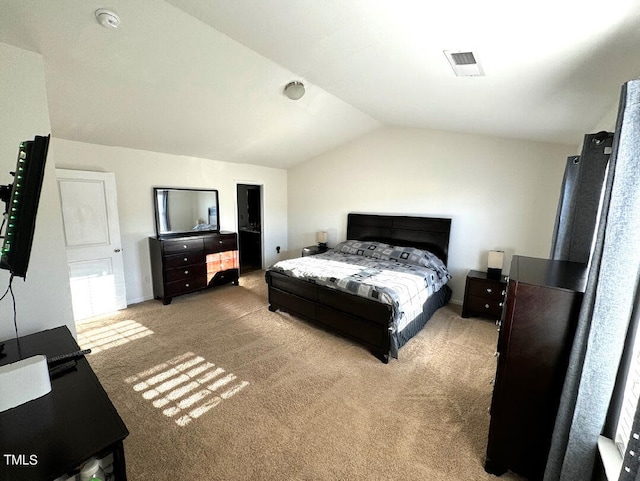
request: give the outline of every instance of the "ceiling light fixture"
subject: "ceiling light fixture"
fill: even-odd
[[[284,93],[289,99],[294,100],[299,100],[305,93],[305,88],[303,83],[299,81],[292,81],[287,84],[284,88]]]
[[[97,19],[100,24],[107,28],[116,29],[120,24],[120,19],[116,13],[107,9],[99,9],[95,11],[95,15]]]

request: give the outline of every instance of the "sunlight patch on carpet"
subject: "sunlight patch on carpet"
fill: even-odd
[[[132,320],[126,320],[98,328],[87,328],[89,329],[78,328],[78,344],[84,349],[90,349],[95,353],[109,349],[152,334],[154,332],[139,323]]]
[[[174,419],[179,426],[184,426],[207,412],[225,400],[230,398],[247,386],[250,382],[239,380],[235,375],[191,352],[188,352],[125,379],[126,383],[132,385],[133,391],[140,392],[145,400],[149,401],[166,416]]]

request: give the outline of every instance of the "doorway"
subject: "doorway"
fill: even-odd
[[[262,269],[262,186],[250,184],[237,184],[237,211],[238,215],[237,222],[238,227],[240,270],[241,274],[255,270]]]
[[[115,174],[110,173],[56,169],[56,173],[59,191],[72,298],[72,304],[75,322],[91,317],[116,311],[126,307],[126,294],[117,205]]]

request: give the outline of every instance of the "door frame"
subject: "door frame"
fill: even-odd
[[[264,269],[265,256],[264,247],[265,218],[264,213],[264,183],[261,182],[236,180],[235,183],[234,195],[235,201],[234,205],[235,219],[235,227],[238,237],[238,248],[240,248],[240,236],[239,221],[238,217],[239,213],[238,202],[238,186],[241,185],[256,186],[260,187],[260,221],[261,225],[260,234],[261,269]]]

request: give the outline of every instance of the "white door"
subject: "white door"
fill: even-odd
[[[56,173],[59,189],[74,314],[76,321],[126,308],[126,296],[117,203],[115,173],[110,173],[56,169]]]

